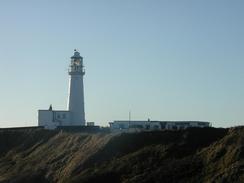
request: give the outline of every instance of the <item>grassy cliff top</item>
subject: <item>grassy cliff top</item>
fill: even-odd
[[[157,131],[125,134],[120,134],[98,133],[94,134],[74,133],[68,133],[60,131],[53,131],[40,129],[0,130],[0,182],[100,182],[164,182],[242,182],[244,179],[244,127],[237,127],[228,129],[206,128],[194,128],[178,131]]]

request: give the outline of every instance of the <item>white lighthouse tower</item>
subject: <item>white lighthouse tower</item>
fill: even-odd
[[[80,55],[80,53],[76,50],[74,50],[74,54],[71,58],[71,63],[69,69],[69,76],[70,74],[69,81],[69,92],[67,110],[70,111],[71,123],[73,125],[85,125],[85,121],[84,102],[84,94],[83,79],[84,73],[85,75],[83,63],[83,59]]]
[[[48,129],[51,129],[67,127],[76,127],[80,126],[80,127],[85,125],[84,99],[83,77],[85,73],[83,63],[83,59],[80,55],[80,53],[76,50],[74,50],[74,54],[71,58],[71,62],[69,68],[69,92],[68,99],[67,110],[53,110],[52,106],[50,106],[48,110],[38,110],[38,125]]]

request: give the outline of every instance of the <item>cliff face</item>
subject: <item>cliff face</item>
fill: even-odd
[[[181,131],[176,131],[148,132],[129,134],[122,134],[118,135],[101,133],[91,134],[67,133],[58,131],[38,130],[16,130],[0,131],[0,182],[21,182],[25,183],[32,182],[129,182],[201,182],[244,182],[244,127],[238,127],[229,129],[216,129],[212,128],[198,129],[189,129]]]

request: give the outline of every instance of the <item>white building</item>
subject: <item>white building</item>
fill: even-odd
[[[210,122],[194,121],[153,121],[147,120],[149,121],[117,121],[111,122],[109,123],[111,131],[114,132],[128,132],[156,130],[165,130],[163,129],[174,130],[185,129],[191,127],[198,127],[202,128],[205,127],[209,127],[211,126]]]
[[[71,58],[71,63],[69,69],[69,90],[68,101],[67,110],[61,111],[56,111],[52,109],[52,106],[50,106],[49,110],[39,110],[38,113],[38,126],[42,126],[45,128],[50,129],[54,129],[59,126],[84,126],[85,124],[84,100],[84,96],[83,77],[85,73],[83,67],[83,59],[78,51],[74,50],[74,54]]]

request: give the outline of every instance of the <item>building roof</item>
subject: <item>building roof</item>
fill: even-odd
[[[144,122],[143,120],[139,121],[141,120],[136,121],[122,120],[116,120],[112,122],[109,123],[126,123],[131,122],[131,123],[135,122],[138,123],[142,122],[142,123],[149,122],[154,122],[169,123],[209,123],[211,122],[199,121],[155,121],[151,120],[153,121],[144,120]]]

